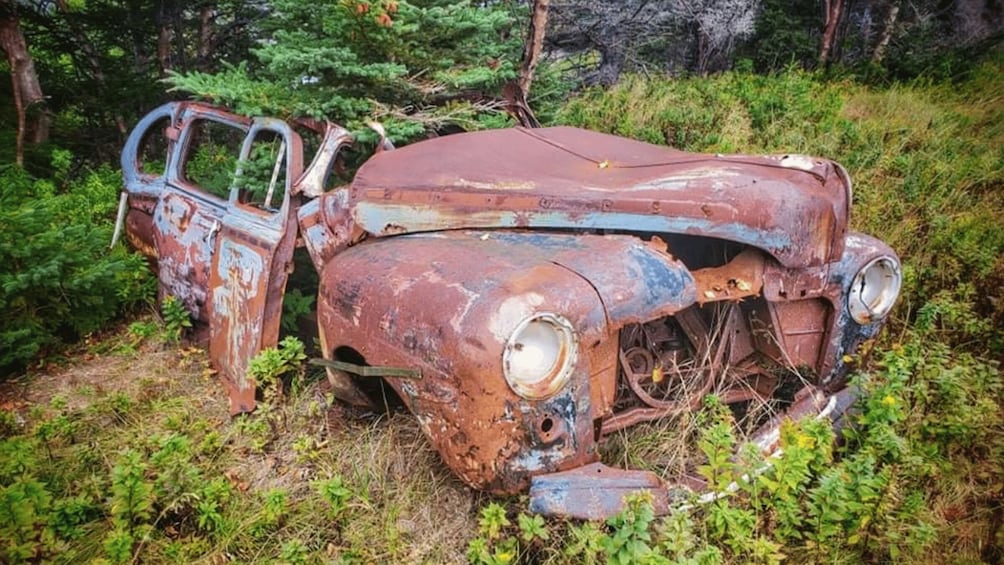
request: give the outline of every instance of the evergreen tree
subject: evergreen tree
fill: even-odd
[[[342,0],[328,4],[300,0],[278,0],[272,3],[272,13],[261,23],[266,39],[252,51],[254,59],[213,74],[200,72],[173,74],[169,80],[174,88],[251,115],[300,116],[332,119],[365,136],[365,121],[374,119],[383,123],[393,139],[406,142],[429,130],[438,130],[450,125],[468,129],[500,125],[507,121],[498,98],[502,84],[516,79],[523,37],[519,30],[525,19],[525,9],[498,2],[476,7],[467,1],[421,0]]]

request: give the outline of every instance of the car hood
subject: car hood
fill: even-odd
[[[848,217],[850,185],[844,170],[830,161],[798,155],[760,157],[696,154],[576,128],[558,127],[539,129],[512,128],[451,135],[376,154],[360,168],[348,192],[354,221],[374,236],[465,228],[522,228],[597,229],[674,233],[713,237],[749,244],[767,251],[786,267],[802,267],[823,264],[841,256]]]

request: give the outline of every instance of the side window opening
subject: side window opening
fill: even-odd
[[[236,184],[238,191],[237,203],[257,209],[273,213],[278,211],[282,205],[287,187],[287,145],[284,137],[276,132],[264,129],[257,132],[253,140],[247,159],[242,163]]]
[[[190,127],[191,131],[181,171],[182,179],[209,194],[222,199],[228,199],[245,133],[242,129],[207,119],[197,119]]]
[[[140,141],[136,157],[137,161],[137,168],[140,174],[144,175],[157,176],[164,174],[167,162],[169,146],[166,130],[171,124],[170,117],[165,116],[151,124]]]
[[[292,125],[295,132],[300,136],[302,143],[304,159],[308,162],[312,159],[320,149],[323,139],[322,131],[295,121]]]
[[[324,124],[310,120],[304,120],[294,124],[294,131],[301,137],[304,156],[308,170],[312,165],[323,145],[324,139]],[[344,171],[344,158],[342,154],[348,149],[343,147],[329,169],[326,173],[322,182],[322,187],[325,192],[344,183],[336,179],[339,170]]]

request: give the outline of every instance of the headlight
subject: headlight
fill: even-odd
[[[503,372],[507,382],[514,392],[527,399],[542,399],[551,396],[566,384],[574,369],[577,355],[577,338],[571,323],[563,317],[549,313],[540,313],[527,318],[519,324],[507,342],[503,355]]]
[[[848,309],[853,319],[858,323],[864,325],[878,320],[888,314],[896,300],[900,290],[902,278],[898,262],[890,257],[881,257],[873,260],[860,270],[853,280],[848,297]]]

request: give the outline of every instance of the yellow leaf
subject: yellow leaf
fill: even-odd
[[[663,380],[664,376],[663,371],[661,367],[655,367],[652,372],[652,379],[654,383],[659,383]]]
[[[798,447],[805,449],[811,448],[815,445],[815,441],[813,437],[807,434],[801,433],[797,437],[797,443]]]

